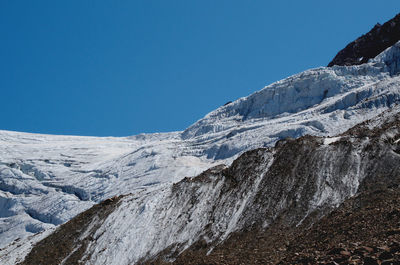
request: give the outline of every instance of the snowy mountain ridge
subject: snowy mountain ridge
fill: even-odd
[[[0,253],[1,263],[12,264],[27,253],[27,244],[32,244],[36,240],[26,241],[27,237],[40,238],[39,232],[46,231],[69,220],[102,200],[118,195],[133,194],[118,207],[118,211],[111,213],[108,225],[99,229],[108,229],[116,219],[121,219],[127,209],[136,213],[128,217],[137,227],[122,228],[114,227],[113,243],[118,241],[118,235],[127,240],[121,242],[117,250],[131,252],[119,264],[134,262],[148,254],[155,254],[170,245],[179,242],[187,246],[202,233],[204,227],[193,220],[186,228],[190,233],[178,233],[183,227],[163,218],[169,214],[163,212],[165,203],[173,204],[175,200],[169,201],[171,185],[187,177],[193,177],[214,166],[221,164],[229,165],[244,152],[262,147],[272,147],[277,141],[287,137],[297,138],[306,134],[320,136],[335,136],[364,121],[373,118],[397,105],[400,100],[400,80],[399,74],[400,43],[396,43],[368,63],[356,66],[338,66],[312,69],[277,82],[247,97],[239,99],[210,113],[184,131],[160,134],[141,135],[128,137],[95,137],[59,136],[0,131],[0,247],[5,247]],[[239,200],[232,215],[220,216],[227,226],[223,229],[214,227],[215,238],[228,236],[232,232],[241,227],[238,222],[249,198]],[[100,251],[102,244],[106,244],[108,239],[90,247],[94,264],[109,264],[116,252]],[[206,194],[222,192],[223,182],[210,182],[213,187],[208,189],[206,185],[198,188]],[[255,191],[262,180],[261,173],[248,188]],[[136,251],[132,252],[128,241],[133,239],[144,241],[135,245]],[[172,230],[164,235],[173,234],[177,237],[159,236],[160,231],[166,227]],[[351,192],[338,198],[338,202],[353,192],[359,186],[349,183]],[[20,254],[14,245],[19,237],[24,243],[18,248],[23,250]],[[317,204],[326,194],[322,193],[315,200]],[[176,202],[187,199],[190,203],[190,198],[175,198]],[[198,214],[194,213],[200,220],[203,213],[200,209]],[[158,223],[161,218],[165,223]],[[192,206],[188,203],[188,211]]]

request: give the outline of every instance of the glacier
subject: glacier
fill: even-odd
[[[400,43],[397,43],[363,65],[322,67],[305,71],[267,86],[259,91],[221,107],[210,113],[182,132],[146,134],[126,137],[92,137],[45,135],[5,131],[0,131],[0,258],[1,264],[13,264],[25,255],[31,245],[58,226],[103,200],[122,194],[133,194],[126,208],[135,212],[136,228],[119,230],[125,234],[143,232],[122,238],[139,238],[144,243],[127,257],[126,263],[138,259],[151,250],[153,254],[174,242],[185,242],[193,237],[193,233],[182,233],[180,238],[159,238],[156,246],[151,238],[158,230],[157,215],[164,214],[159,212],[157,205],[162,205],[172,185],[186,177],[193,177],[210,168],[223,164],[228,166],[245,151],[272,146],[278,141],[285,138],[297,138],[308,134],[318,136],[335,136],[364,121],[376,117],[390,109],[395,109],[400,100],[400,78],[399,73]],[[239,204],[238,211],[226,230],[227,235],[235,229],[241,213]],[[132,251],[127,242],[122,242],[124,251]],[[123,213],[113,213],[114,218],[122,218]],[[178,229],[168,222],[172,230]],[[217,187],[208,192],[218,191]]]

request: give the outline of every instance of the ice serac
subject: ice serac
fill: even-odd
[[[399,72],[399,50],[400,44],[396,43],[374,59],[369,63],[358,66],[344,67],[320,68],[312,69],[274,83],[251,95],[224,106],[212,112],[185,130],[182,135],[185,140],[197,137],[206,137],[210,134],[229,131],[228,137],[231,137],[240,132],[257,129],[257,125],[264,124],[263,130],[267,129],[265,123],[269,124],[271,128],[267,131],[266,136],[271,138],[282,134],[282,127],[288,127],[285,136],[297,137],[309,133],[333,133],[338,132],[338,127],[329,125],[339,120],[343,125],[356,116],[358,111],[368,109],[368,103],[372,107],[380,108],[384,104],[389,104],[392,102],[374,102],[370,100],[388,88],[385,83],[385,89],[379,88],[385,80],[389,80]]]
[[[392,19],[381,25],[379,23],[375,25],[371,31],[364,35],[358,38],[354,41],[347,45],[344,49],[340,51],[328,65],[328,67],[335,65],[359,65],[368,62],[369,59],[373,58],[383,51],[387,48],[393,45],[400,40],[400,13]]]

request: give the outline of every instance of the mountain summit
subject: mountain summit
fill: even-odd
[[[347,45],[344,49],[340,51],[328,65],[330,67],[336,65],[345,66],[355,65],[359,65],[368,62],[368,60],[375,57],[389,47],[393,45],[400,40],[400,13],[392,19],[381,25],[378,23],[374,26],[372,30],[358,38],[354,41]]]

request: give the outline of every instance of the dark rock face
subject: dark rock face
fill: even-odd
[[[388,232],[397,231],[400,220],[400,215],[396,214],[399,208],[397,201],[400,199],[400,193],[399,189],[381,188],[362,192],[357,196],[347,200],[339,207],[324,217],[320,219],[311,227],[302,225],[295,228],[276,223],[266,230],[255,230],[238,232],[219,245],[208,256],[206,245],[197,244],[181,253],[173,263],[179,265],[214,264],[329,264],[400,264],[400,234],[392,234]],[[166,265],[171,263],[160,260],[154,263],[150,262],[148,264]]]
[[[312,227],[299,233],[295,238],[288,246],[289,253],[281,253],[282,257],[281,263],[286,264],[297,264],[302,259],[307,258],[312,260],[311,264],[331,264],[330,262],[334,261],[339,264],[399,264],[400,260],[399,244],[400,236],[395,234],[390,234],[387,232],[396,231],[400,220],[400,215],[397,214],[399,207],[396,202],[399,200],[400,192],[398,188],[395,189],[386,187],[373,187],[367,191],[363,191],[356,196],[346,201],[338,208],[320,220]]]
[[[56,231],[46,238],[36,244],[23,262],[18,265],[39,264],[53,265],[60,264],[80,264],[84,253],[88,245],[93,239],[93,235],[101,224],[107,217],[117,206],[122,196],[111,198],[96,205],[84,212],[78,215],[73,219],[57,228]]]
[[[387,48],[395,44],[400,38],[400,13],[392,19],[382,25],[376,24],[372,30],[349,44],[335,56],[333,60],[328,64],[328,68],[335,65],[346,66],[353,65],[357,65],[365,63],[370,59],[375,57]]]

